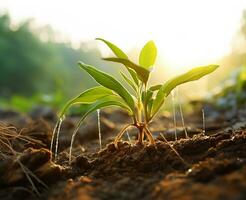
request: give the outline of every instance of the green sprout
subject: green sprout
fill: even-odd
[[[175,77],[162,84],[150,86],[148,85],[149,77],[156,59],[157,53],[156,47],[153,41],[147,42],[140,52],[139,63],[135,65],[122,50],[112,43],[106,40],[99,38],[96,39],[103,42],[112,50],[116,57],[103,58],[103,60],[114,62],[121,64],[126,68],[129,73],[129,76],[121,72],[121,74],[126,83],[132,88],[132,92],[128,91],[120,82],[110,75],[95,68],[96,67],[79,62],[79,66],[89,74],[99,85],[83,92],[78,96],[69,101],[62,110],[59,116],[60,119],[55,128],[54,135],[57,128],[56,154],[57,153],[57,149],[60,125],[62,120],[65,116],[66,111],[73,105],[76,104],[86,105],[86,111],[78,123],[75,129],[71,140],[70,153],[70,162],[71,160],[71,154],[74,138],[80,126],[87,116],[95,110],[111,106],[117,106],[128,112],[132,119],[132,123],[125,126],[122,129],[115,138],[114,143],[115,147],[118,148],[118,143],[128,128],[135,127],[138,131],[138,136],[137,143],[143,144],[145,136],[148,140],[150,145],[155,145],[155,140],[148,126],[161,108],[164,103],[166,98],[175,87],[184,83],[197,80],[218,68],[218,65],[210,65],[197,67],[181,75]],[[54,137],[53,137],[51,145],[51,151],[53,146]]]

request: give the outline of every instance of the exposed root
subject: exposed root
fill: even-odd
[[[148,128],[149,127],[145,127],[145,129],[144,129],[148,138],[148,140],[149,140],[151,145],[155,145],[155,141],[152,135],[152,134]]]
[[[166,139],[164,135],[161,133],[160,134],[160,135],[166,143],[174,152],[185,165],[190,166],[190,164],[185,161],[180,155],[173,147],[173,146],[169,144],[169,143]]]
[[[31,185],[34,191],[37,195],[38,196],[40,197],[40,194],[33,181],[32,178],[36,180],[39,183],[46,189],[48,189],[48,186],[44,183],[31,171],[21,163],[19,159],[17,159],[17,161],[25,175],[26,175],[26,177]]]
[[[143,144],[144,136],[144,131],[143,127],[138,127],[137,125],[138,131],[139,129],[138,138],[138,144]]]
[[[116,137],[114,141],[114,145],[117,150],[118,148],[118,143],[121,138],[125,132],[129,127],[134,126],[134,124],[129,124],[124,127],[123,128]]]
[[[11,142],[17,139],[20,140],[24,141],[28,143],[35,143],[33,142],[37,140],[32,140],[31,138],[24,136],[21,135],[21,133],[17,133],[16,129],[15,128],[10,126],[10,127],[7,126],[2,123],[0,123],[0,153],[3,159],[7,159],[13,157],[17,157],[16,161],[20,166],[31,186],[33,190],[36,194],[38,196],[40,196],[40,194],[33,181],[32,178],[36,180],[39,183],[45,188],[47,189],[48,188],[46,184],[41,181],[37,176],[26,167],[22,164],[18,157],[19,154],[21,154],[13,149]]]
[[[14,150],[11,145],[10,141],[8,139],[4,138],[1,137],[0,140],[1,147],[5,150],[1,151],[4,156],[2,157],[7,157],[9,155],[14,155],[16,154]]]
[[[0,140],[1,138],[0,145],[0,150],[3,155],[3,153],[12,154],[13,151],[12,144],[17,140],[24,142],[28,144],[38,144],[43,147],[43,143],[39,140],[34,139],[28,136],[22,135],[22,130],[19,132],[18,133],[16,128],[12,126],[8,126],[3,123],[0,122]]]
[[[151,145],[155,145],[155,140],[147,126],[144,124],[129,124],[127,125],[119,132],[114,141],[114,145],[117,150],[118,148],[118,143],[123,135],[129,127],[133,126],[137,128],[139,131],[138,135],[138,139],[137,143],[139,144],[143,144],[144,138],[145,134],[146,135]],[[128,136],[129,138],[129,133]]]

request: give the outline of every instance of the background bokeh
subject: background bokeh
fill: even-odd
[[[209,77],[196,84],[191,83],[180,89],[184,99],[203,97],[209,92],[213,92],[229,82],[231,76],[246,65],[246,11],[246,3],[242,1],[230,1],[219,4],[209,1],[199,4],[194,1],[166,3],[168,1],[157,1],[150,5],[145,1],[137,1],[133,3],[129,1],[121,1],[117,4],[112,1],[93,1],[89,3],[74,1],[68,3],[64,1],[32,1],[0,0],[0,108],[11,108],[26,111],[37,105],[48,105],[57,109],[61,107],[67,100],[86,88],[97,84],[77,66],[77,62],[81,61],[95,66],[114,75],[119,78],[119,68],[113,64],[104,62],[99,58],[109,55],[109,51],[101,44],[92,40],[96,37],[103,37],[123,47],[137,62],[138,52],[147,40],[152,39],[156,42],[159,52],[155,70],[151,79],[152,83],[159,83],[196,65],[206,65],[212,63],[220,64],[220,69]]]

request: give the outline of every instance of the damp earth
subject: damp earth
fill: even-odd
[[[206,109],[205,130],[201,109],[188,115],[184,114],[185,126],[188,136],[186,136],[181,118],[177,117],[177,128],[173,124],[173,118],[166,114],[161,115],[156,121],[151,124],[151,130],[154,135],[156,146],[146,144],[140,145],[136,144],[137,130],[130,129],[118,144],[117,150],[112,142],[117,133],[129,120],[127,114],[118,110],[105,110],[100,112],[100,121],[101,143],[99,140],[97,114],[90,116],[80,128],[75,140],[74,147],[72,151],[72,162],[69,166],[69,147],[72,133],[80,116],[76,115],[67,117],[62,124],[59,141],[58,154],[55,161],[49,149],[54,126],[57,120],[55,112],[49,109],[39,108],[25,115],[13,111],[5,110],[0,110],[0,132],[1,138],[0,153],[0,199],[10,200],[19,199],[47,199],[51,200],[80,199],[86,200],[99,199],[179,199],[206,199],[219,200],[234,199],[241,200],[246,199],[246,107],[242,108],[236,112],[223,112]],[[175,137],[175,131],[177,135],[177,141]]]

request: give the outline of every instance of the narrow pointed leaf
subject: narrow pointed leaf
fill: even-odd
[[[132,87],[133,90],[137,92],[137,90],[136,85],[131,81],[133,80],[129,79],[126,75],[123,74],[125,73],[120,72],[120,73],[124,79],[128,84],[128,85]]]
[[[96,110],[99,109],[110,106],[117,106],[122,108],[128,112],[129,112],[130,115],[132,115],[132,112],[129,106],[119,97],[115,95],[109,95],[111,96],[107,96],[103,97],[90,105],[86,113],[86,115],[87,115]]]
[[[127,69],[133,80],[136,85],[139,86],[139,81],[138,77],[136,73],[133,69],[129,68],[127,68]]]
[[[153,41],[150,41],[145,44],[146,45],[142,48],[139,58],[139,65],[147,69],[148,69],[152,66],[154,65],[156,59],[157,53],[157,49]]]
[[[90,105],[85,113],[82,117],[80,121],[81,124],[84,120],[85,120],[87,116],[98,109],[100,109],[111,106],[116,106],[122,108],[127,111],[130,115],[133,115],[132,111],[120,97],[115,95],[110,95],[112,96],[107,96],[103,97],[92,103]]]
[[[149,100],[153,95],[153,91],[149,90],[145,91],[147,92],[143,91],[142,94],[142,101],[146,104],[147,104]]]
[[[134,111],[135,107],[134,100],[130,93],[115,79],[111,76],[89,65],[86,65],[80,62],[79,64],[82,69],[83,69],[91,75],[94,79],[96,81],[103,86],[107,88],[112,90],[120,96],[122,97],[122,98],[133,111]]]
[[[99,40],[104,42],[113,52],[118,58],[128,59],[128,56],[118,47],[112,43],[108,41],[101,38],[96,38],[96,40]]]
[[[175,87],[181,84],[192,81],[198,80],[204,76],[211,73],[216,70],[219,66],[220,65],[210,65],[206,66],[203,66],[194,68],[183,74],[175,77],[169,80],[162,86],[161,90],[168,95]]]
[[[148,122],[150,117],[150,113],[151,109],[150,108],[150,103],[152,107],[153,99],[153,94],[154,92],[150,90],[147,90],[147,92],[143,91],[142,94],[142,100],[144,108],[146,111],[145,115],[146,117],[146,121]]]
[[[83,92],[79,95],[76,97],[72,99],[65,105],[60,114],[60,117],[62,117],[65,113],[69,107],[75,104],[89,104],[93,102],[94,102],[100,98],[111,95],[114,95],[114,93],[113,91],[102,86],[98,86],[89,89]]]
[[[155,91],[160,89],[162,85],[160,84],[152,86],[148,89],[151,91]]]
[[[128,60],[128,56],[118,47],[114,44],[108,41],[101,38],[96,38],[96,40],[99,40],[104,42],[114,53],[118,58],[122,58]],[[135,83],[138,85],[139,85],[138,79],[135,73],[132,69],[128,68],[127,69]]]
[[[148,122],[151,117],[151,112],[154,100],[153,98],[150,98],[147,104],[147,120]]]
[[[136,72],[139,78],[142,82],[147,83],[149,76],[150,72],[147,70],[137,65],[129,60],[120,58],[104,58],[104,60],[120,63],[124,65],[125,65],[125,67],[132,69]]]
[[[163,84],[159,90],[153,103],[152,114],[153,117],[158,111],[162,105],[164,101],[164,100],[175,87],[184,83],[197,80],[201,78],[206,75],[211,73],[219,67],[218,65],[211,65],[207,66],[197,67],[181,75],[175,77],[169,80],[164,84]]]
[[[149,103],[150,99],[152,99],[154,92],[160,89],[162,85],[158,84],[159,85],[155,85],[149,88],[146,93],[144,91],[142,95],[143,102],[147,105]]]

